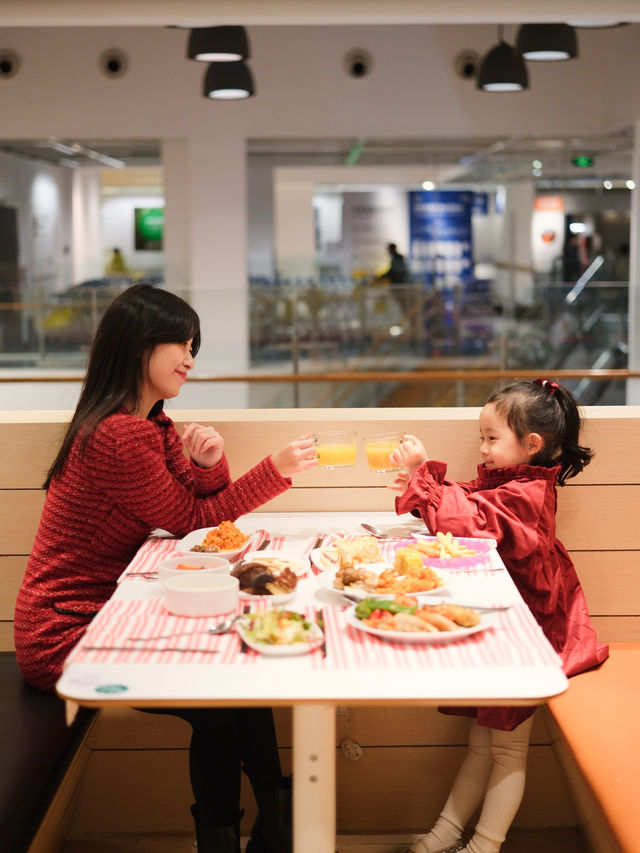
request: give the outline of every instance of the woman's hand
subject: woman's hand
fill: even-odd
[[[299,437],[278,451],[272,454],[271,458],[274,465],[282,477],[287,478],[316,466],[318,462],[316,449],[311,432]]]
[[[184,445],[195,464],[203,468],[213,468],[222,458],[224,446],[224,440],[214,427],[206,427],[196,423],[190,423],[185,428],[182,435]]]

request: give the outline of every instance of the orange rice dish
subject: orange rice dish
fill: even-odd
[[[222,521],[217,527],[210,530],[206,535],[200,545],[195,546],[192,550],[197,551],[215,552],[236,550],[244,545],[248,540],[250,536],[243,533],[230,521]]]

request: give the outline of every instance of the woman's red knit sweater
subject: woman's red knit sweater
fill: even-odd
[[[290,487],[292,481],[280,475],[269,456],[233,483],[225,457],[212,469],[200,469],[184,456],[182,441],[171,420],[164,413],[146,420],[122,412],[106,418],[91,435],[83,454],[77,436],[60,475],[53,480],[48,491],[36,538],[17,600],[15,616],[15,642],[18,662],[26,680],[38,689],[53,690],[66,657],[115,588],[117,579],[151,531],[159,527],[180,537],[195,529],[218,524],[221,520],[233,520],[253,510]]]

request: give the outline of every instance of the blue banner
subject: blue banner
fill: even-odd
[[[470,191],[413,191],[409,193],[410,252],[412,273],[429,284],[435,284],[438,289],[446,289],[473,281],[473,269],[471,216],[474,197],[474,193]]]

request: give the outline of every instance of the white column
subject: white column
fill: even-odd
[[[179,294],[189,289],[190,275],[190,213],[189,160],[189,147],[187,139],[163,139],[162,144],[162,155],[165,209],[164,237],[163,242],[165,273],[165,279],[168,289]]]
[[[190,186],[191,276],[190,287],[194,306],[200,315],[202,328],[202,346],[196,366],[199,373],[243,373],[248,369],[247,262],[247,236],[245,139],[220,123],[220,131],[200,132],[190,139]],[[219,105],[211,103],[212,110]]]
[[[74,171],[72,189],[72,276],[75,283],[90,279],[101,277],[104,273],[105,258],[102,237],[100,168],[83,167]]]
[[[502,237],[500,241],[498,258],[499,270],[496,283],[496,289],[506,307],[531,304],[533,297],[533,285],[531,268],[532,260],[531,233],[531,222],[533,213],[534,187],[530,180],[506,186]]]
[[[640,369],[640,217],[640,119],[635,122],[635,138],[632,171],[632,178],[635,182],[636,188],[632,191],[631,202],[630,248],[628,329],[629,351],[628,368],[635,370]],[[640,379],[630,379],[627,383],[627,397],[626,401],[628,405],[640,405]]]
[[[314,182],[308,179],[286,180],[284,169],[276,169],[274,198],[275,218],[276,268],[279,275],[284,278],[308,278],[313,276],[315,269],[315,224],[313,204]]]

